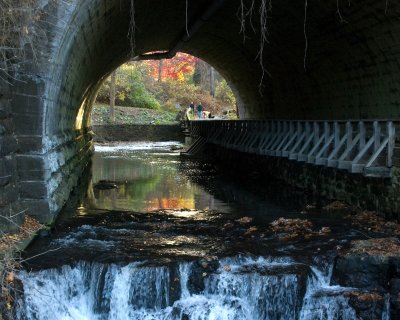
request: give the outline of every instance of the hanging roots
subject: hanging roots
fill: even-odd
[[[303,58],[304,69],[306,72],[306,60],[307,58],[308,42],[306,29],[307,17],[307,4],[308,6],[307,0],[305,0],[304,9],[304,25],[303,29],[304,33],[305,46],[304,53],[304,60]]]
[[[243,42],[245,42],[246,38],[246,22],[248,18],[250,26],[251,27],[254,33],[255,33],[255,29],[252,21],[254,8],[255,4],[255,0],[252,0],[250,5],[248,9],[243,2],[243,0],[241,0],[241,3],[239,9],[237,13],[237,16],[241,24],[240,31],[238,32],[243,34]]]
[[[186,0],[185,15],[185,23],[186,31],[188,38],[190,37],[188,29],[188,0]]]
[[[269,15],[272,10],[272,0],[261,0],[261,3],[259,11],[260,13],[260,46],[259,51],[256,58],[258,58],[262,73],[259,85],[259,90],[261,94],[261,89],[265,74],[265,73],[270,77],[272,76],[265,67],[263,62],[265,43],[269,43],[268,36],[269,38],[268,26],[267,22],[268,22]]]
[[[341,23],[346,23],[348,22],[344,19],[343,18],[341,14],[339,3],[339,0],[336,0],[336,9],[337,7],[336,13],[338,16]],[[350,0],[349,2],[349,7],[350,5]]]
[[[130,22],[128,32],[128,37],[130,44],[131,54],[130,52],[131,57],[134,57],[135,55],[136,43],[136,33],[135,14],[135,5],[134,0],[131,0],[130,5]]]
[[[270,18],[270,14],[272,10],[272,0],[261,0],[259,9],[260,27],[259,50],[257,54],[255,59],[258,60],[259,64],[261,68],[261,76],[259,84],[259,89],[260,95],[264,78],[266,73],[270,77],[272,76],[268,71],[264,65],[264,49],[266,44],[269,43],[268,19]],[[244,4],[244,0],[241,0],[240,6],[237,15],[241,24],[239,33],[243,33],[243,42],[247,41],[246,40],[246,26],[248,21],[251,28],[254,33],[257,33],[253,23],[253,13],[255,9],[255,0],[251,0],[249,8]]]

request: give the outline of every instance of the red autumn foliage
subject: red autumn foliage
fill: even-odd
[[[162,79],[166,79],[183,80],[185,75],[192,74],[194,70],[196,61],[199,59],[195,57],[184,53],[177,53],[175,57],[171,59],[164,59],[162,67]],[[155,60],[149,60],[145,62],[151,69],[151,74],[154,78],[158,78],[159,70],[159,61]]]

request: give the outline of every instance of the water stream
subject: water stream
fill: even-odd
[[[21,276],[26,292],[23,311],[28,319],[169,319],[323,319],[356,319],[354,311],[348,304],[348,300],[339,294],[347,289],[338,287],[329,287],[329,278],[321,276],[321,271],[296,262],[289,258],[254,258],[238,256],[219,260],[217,269],[210,275],[204,277],[204,288],[197,290],[194,285],[197,280],[190,263],[181,263],[175,266],[144,266],[139,263],[131,263],[124,265],[80,262],[72,266],[65,266],[55,269],[43,270],[30,274],[24,271]]]
[[[282,216],[289,218],[303,217],[297,203],[275,201],[264,192],[258,192],[244,183],[236,182],[220,173],[210,163],[180,160],[178,153],[170,150],[171,143],[115,145],[97,147],[91,170],[82,183],[81,192],[76,192],[52,232],[36,241],[24,254],[27,261],[19,275],[24,290],[18,301],[17,319],[59,319],[90,320],[116,319],[161,320],[221,320],[268,319],[339,320],[358,319],[345,293],[352,289],[331,285],[334,248],[347,242],[356,236],[343,220],[333,217],[308,217],[316,230],[328,224],[332,231],[330,235],[320,234],[301,241],[286,239],[267,230],[270,222]],[[104,189],[106,183],[116,184],[117,188]],[[387,312],[382,315],[382,319],[388,319]]]

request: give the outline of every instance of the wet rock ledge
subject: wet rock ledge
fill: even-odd
[[[400,241],[398,237],[393,237],[389,238],[382,238],[362,240],[353,240],[349,249],[339,251],[336,261],[332,278],[333,284],[355,288],[348,293],[350,304],[355,308],[358,316],[362,319],[380,319],[383,310],[387,308],[390,313],[392,319],[400,319]]]

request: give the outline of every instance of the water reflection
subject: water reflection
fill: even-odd
[[[318,230],[327,225],[335,232],[334,241],[321,235],[321,239],[312,239],[303,243],[295,240],[282,246],[281,241],[272,234],[268,227],[271,222],[281,217],[290,218],[303,218],[298,210],[288,209],[289,201],[282,206],[269,201],[259,183],[254,185],[258,192],[254,192],[244,183],[238,183],[216,170],[214,165],[206,161],[179,161],[179,154],[170,151],[171,144],[159,144],[153,144],[151,148],[141,149],[141,145],[115,146],[111,145],[98,148],[93,158],[91,173],[88,169],[81,182],[81,190],[74,191],[76,199],[69,201],[52,233],[46,237],[40,238],[31,246],[27,255],[31,267],[38,268],[59,266],[81,260],[115,263],[147,260],[160,265],[166,261],[180,259],[189,260],[207,255],[214,256],[228,256],[235,255],[239,252],[257,255],[273,254],[281,255],[289,252],[293,255],[297,250],[302,256],[305,249],[307,253],[321,250],[326,246],[330,248],[338,244],[349,232],[343,228],[343,220],[325,222],[324,217],[306,216],[314,225],[314,229]],[[274,193],[285,194],[274,186]],[[42,251],[49,251],[52,255],[41,255]],[[99,189],[99,184],[111,189]]]
[[[123,210],[146,212],[163,209],[206,209],[230,211],[226,204],[216,199],[201,187],[193,182],[178,169],[179,153],[170,151],[172,146],[178,144],[174,142],[166,143],[160,143],[119,145],[97,146],[92,161],[92,176],[86,198],[82,201],[80,208],[83,213],[87,209]],[[102,188],[102,182],[115,184],[116,188]]]

